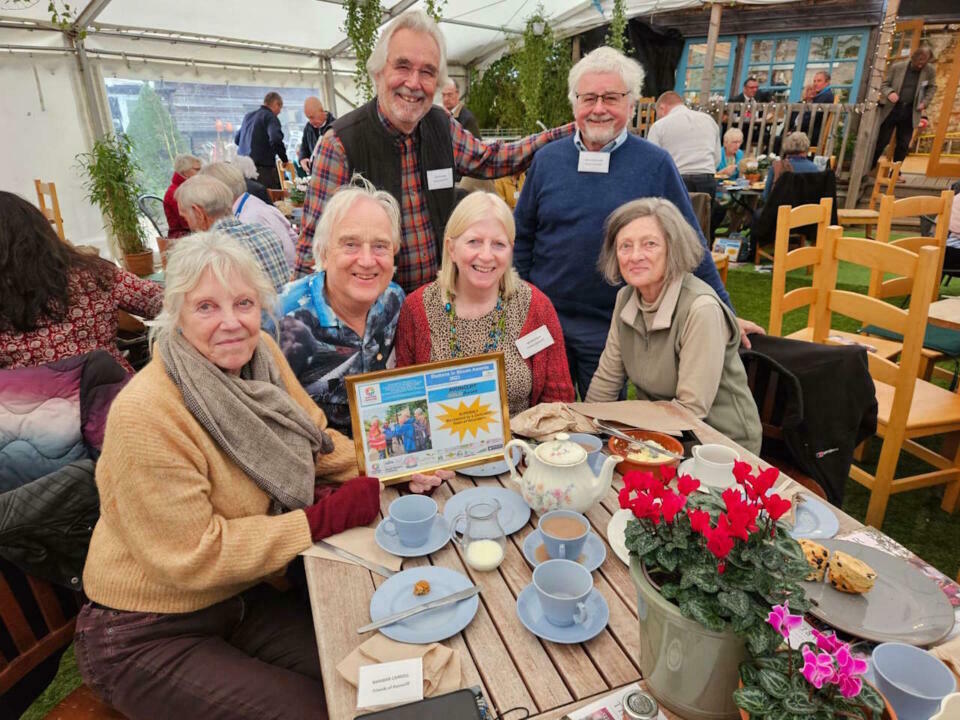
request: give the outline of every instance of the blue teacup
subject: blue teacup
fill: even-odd
[[[539,518],[538,527],[547,554],[550,558],[576,560],[580,555],[586,542],[590,529],[589,522],[583,514],[570,510],[554,510],[543,515]],[[578,531],[578,526],[583,529]]]
[[[593,588],[592,575],[581,565],[571,560],[547,560],[536,567],[533,573],[533,583],[545,617],[552,625],[567,626],[586,623],[588,619],[586,600]]]
[[[585,433],[569,433],[569,439],[578,444],[587,452],[588,464],[595,474],[599,474],[600,469],[606,457],[602,454],[603,443],[599,437]]]
[[[899,717],[914,720],[928,720],[939,708],[944,697],[954,691],[956,683],[952,674],[945,664],[928,652],[910,645],[899,643],[882,643],[873,650],[872,660],[878,689],[888,700]]]
[[[402,545],[410,547],[417,547],[426,543],[437,515],[438,509],[436,502],[428,496],[414,494],[401,497],[393,501],[388,508],[389,517],[382,524],[383,530],[386,534],[397,536]]]

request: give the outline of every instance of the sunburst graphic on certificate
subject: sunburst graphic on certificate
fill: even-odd
[[[489,431],[491,423],[496,423],[495,415],[490,405],[485,403],[481,404],[479,396],[468,405],[462,401],[455,408],[442,403],[438,403],[445,412],[435,416],[443,422],[439,430],[447,430],[452,434],[458,434],[461,444],[466,434],[471,434],[475,437],[482,431]]]

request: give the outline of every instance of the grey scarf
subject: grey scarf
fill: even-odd
[[[224,452],[273,500],[270,512],[274,514],[293,508],[302,508],[313,502],[315,477],[314,455],[329,452],[333,450],[333,441],[311,421],[305,410],[296,403],[287,392],[266,343],[261,339],[251,359],[237,376],[222,371],[202,355],[177,332],[169,332],[158,341],[159,352],[169,376],[181,391],[186,407]]]

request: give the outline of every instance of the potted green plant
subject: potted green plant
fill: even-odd
[[[896,720],[896,715],[882,695],[862,677],[867,669],[867,661],[853,655],[849,645],[838,640],[833,632],[828,634],[813,630],[815,642],[806,642],[794,649],[789,642],[790,632],[802,624],[802,615],[792,615],[786,602],[771,609],[766,622],[786,640],[786,648],[770,652],[742,663],[739,669],[741,687],[734,692],[734,700],[740,709],[743,720],[762,720],[785,717],[824,718],[849,718],[857,720]]]
[[[153,272],[153,252],[145,245],[146,235],[139,218],[137,200],[142,191],[137,178],[140,169],[132,155],[132,142],[126,134],[114,134],[95,141],[92,151],[77,155],[77,160],[85,175],[84,186],[89,200],[97,205],[106,219],[110,233],[115,244],[115,254],[122,255],[127,269],[139,275],[148,275]]]
[[[751,465],[737,462],[733,470],[738,484],[721,492],[712,488],[698,493],[699,482],[684,474],[671,487],[676,472],[669,468],[661,480],[646,472],[626,473],[619,499],[621,507],[631,509],[635,517],[626,526],[626,546],[631,552],[631,574],[637,587],[641,632],[640,667],[649,689],[663,705],[690,720],[719,720],[740,715],[732,696],[739,682],[738,667],[750,654],[761,655],[779,646],[783,638],[766,622],[771,606],[789,600],[798,611],[808,606],[801,584],[810,570],[800,547],[778,520],[790,509],[791,502],[770,491],[780,473],[774,468],[753,475]]]

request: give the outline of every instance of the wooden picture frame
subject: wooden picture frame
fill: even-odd
[[[377,477],[386,484],[401,482],[413,474],[464,467],[503,458],[503,449],[511,438],[503,352],[468,357],[348,376],[345,380],[358,465],[361,473]]]

